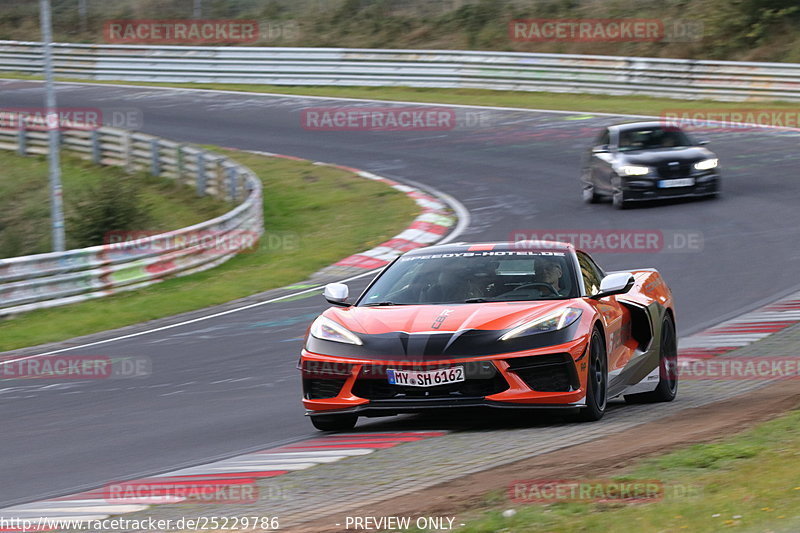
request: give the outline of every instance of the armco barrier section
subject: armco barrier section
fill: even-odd
[[[800,100],[800,64],[667,59],[654,58],[530,53],[430,50],[391,50],[367,49],[114,45],[56,43],[53,47],[55,74],[62,77],[146,82],[366,86],[401,86],[447,88],[478,88],[508,90],[662,96],[687,99],[741,100]],[[0,72],[40,73],[42,69],[41,42],[0,41]]]
[[[62,150],[99,164],[121,166],[132,172],[144,172],[172,179],[196,188],[198,195],[213,195],[238,204],[234,209],[216,218],[185,228],[139,239],[74,250],[0,259],[0,317],[37,309],[72,303],[151,285],[168,277],[185,275],[217,266],[243,250],[251,248],[264,231],[261,182],[251,170],[223,156],[149,135],[105,127],[95,129],[73,129],[59,132]],[[15,150],[22,155],[48,153],[47,131],[32,131],[24,127],[11,128],[7,115],[0,127],[0,149]]]

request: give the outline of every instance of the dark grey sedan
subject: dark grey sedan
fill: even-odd
[[[694,197],[713,197],[719,194],[719,164],[717,156],[705,147],[706,141],[697,142],[679,128],[662,122],[638,122],[610,126],[602,130],[595,140],[584,162],[581,178],[583,199],[590,204],[611,197],[614,207],[622,209],[634,202],[667,198]]]

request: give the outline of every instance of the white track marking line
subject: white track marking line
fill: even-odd
[[[44,514],[44,517],[40,511],[21,511],[9,515],[0,513],[0,518],[36,518],[41,517],[53,520],[78,520],[82,521],[101,520],[112,515],[110,514],[99,514],[95,511],[80,512],[80,511],[69,512],[59,511],[55,514]]]
[[[16,513],[21,512],[40,513],[45,514],[57,512],[71,512],[121,514],[142,511],[148,509],[149,505],[137,504],[120,504],[110,500],[109,501],[103,500],[96,500],[91,503],[82,503],[79,505],[65,505],[73,502],[55,501],[44,501],[34,504],[28,504],[16,507],[3,509],[3,512],[12,512]]]
[[[170,473],[174,476],[185,476],[209,474],[252,472],[267,470],[302,470],[313,467],[319,463],[314,462],[294,463],[276,463],[268,464],[268,468],[260,468],[256,465],[233,466],[227,465],[217,466],[213,464],[179,470]]]

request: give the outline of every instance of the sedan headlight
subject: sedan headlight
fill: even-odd
[[[364,345],[359,337],[335,321],[321,315],[315,320],[310,329],[311,336],[321,340],[358,345]]]
[[[718,158],[712,158],[710,159],[703,160],[694,164],[694,168],[697,170],[709,170],[718,167]]]
[[[630,165],[624,165],[619,168],[621,173],[627,176],[641,176],[646,175],[650,172],[651,168],[646,166]]]
[[[555,331],[563,329],[574,323],[582,314],[581,309],[571,308],[564,308],[557,311],[525,323],[512,329],[499,338],[502,340],[506,340],[517,337],[521,335],[535,334]]]

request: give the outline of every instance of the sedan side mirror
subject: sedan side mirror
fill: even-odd
[[[326,300],[331,304],[338,306],[346,307],[350,305],[346,301],[349,296],[349,288],[347,285],[340,283],[331,283],[326,285],[323,294]]]
[[[709,144],[710,141],[705,139],[701,139],[703,140],[698,140],[697,143],[698,146],[703,146]]]
[[[623,294],[629,291],[635,282],[634,276],[628,272],[620,272],[607,275],[601,281],[599,292],[591,296],[592,299],[598,299],[617,294]]]
[[[600,145],[592,148],[592,153],[595,154],[608,153],[609,151],[608,145]]]

